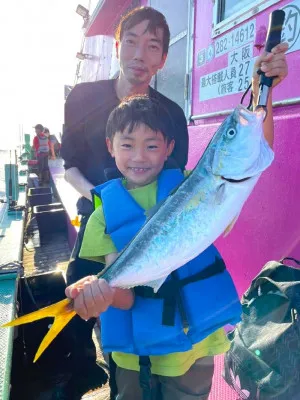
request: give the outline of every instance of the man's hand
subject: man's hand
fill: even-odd
[[[255,63],[254,68],[252,80],[252,90],[255,96],[257,95],[259,90],[259,75],[257,74],[257,70],[261,69],[267,77],[274,77],[272,88],[276,86],[288,75],[288,65],[287,65],[285,52],[288,50],[288,43],[280,43],[272,49],[271,53],[265,53],[258,57]]]
[[[112,304],[114,297],[115,289],[110,287],[107,282],[103,279],[99,279],[95,276],[88,276],[71,285],[66,288],[65,293],[67,297],[74,300],[74,309],[79,316],[83,319],[86,320],[93,317],[98,317],[102,313],[106,311],[108,307]]]

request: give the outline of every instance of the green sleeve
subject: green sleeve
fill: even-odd
[[[80,252],[78,257],[98,262],[105,263],[105,256],[112,253],[117,252],[117,250],[110,236],[105,233],[106,226],[104,217],[103,212],[102,206],[99,206],[93,213],[90,217],[87,224],[84,235]]]
[[[183,173],[185,178],[189,176],[191,174],[192,170],[184,170]]]

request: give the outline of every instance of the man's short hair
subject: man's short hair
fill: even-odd
[[[163,55],[168,53],[170,38],[170,32],[169,27],[163,14],[153,8],[149,7],[137,7],[126,14],[122,18],[117,28],[115,33],[115,37],[116,41],[121,42],[125,31],[130,29],[145,20],[149,20],[149,24],[147,30],[151,33],[155,34],[160,27],[163,31]]]
[[[108,120],[106,128],[106,136],[112,141],[116,132],[124,132],[127,128],[129,134],[137,127],[142,124],[147,126],[152,130],[156,132],[160,131],[169,144],[173,138],[174,126],[172,118],[166,108],[156,100],[152,99],[147,96],[136,95],[125,98],[111,113]]]
[[[44,129],[43,125],[42,124],[38,124],[34,126],[34,129],[37,129],[43,131]]]

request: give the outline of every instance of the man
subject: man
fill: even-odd
[[[65,179],[83,196],[78,202],[78,213],[82,216],[80,229],[67,271],[67,284],[70,285],[85,276],[98,273],[100,268],[98,263],[78,258],[86,223],[93,210],[92,199],[90,190],[110,178],[115,166],[114,162],[107,150],[105,140],[106,124],[110,113],[117,106],[124,97],[135,94],[147,94],[162,104],[167,110],[173,120],[174,126],[170,135],[174,136],[176,143],[172,156],[168,161],[169,166],[184,169],[187,161],[188,149],[188,136],[186,119],[182,110],[179,106],[153,89],[149,85],[152,78],[164,65],[168,51],[170,36],[169,28],[163,15],[150,7],[141,7],[133,10],[122,19],[116,33],[116,50],[120,65],[120,72],[117,79],[80,84],[75,87],[68,97],[65,106],[65,130],[62,140],[61,155],[65,162]],[[75,388],[80,386],[79,382],[82,381],[82,393],[86,389],[97,386],[105,381],[105,377],[99,368],[95,367],[96,354],[92,338],[92,331],[95,320],[83,321],[78,316],[70,326],[73,343],[73,350],[72,355],[76,369],[72,379]]]
[[[50,147],[49,136],[44,132],[44,128],[42,124],[38,124],[34,127],[36,135],[34,138],[33,144],[38,162],[38,166],[39,182],[40,185],[47,184],[49,183],[50,176],[49,174],[48,159]]]

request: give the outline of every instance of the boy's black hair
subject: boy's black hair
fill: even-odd
[[[155,34],[160,27],[163,31],[163,55],[168,53],[170,38],[170,32],[169,27],[163,14],[151,7],[138,7],[123,16],[115,32],[115,37],[116,41],[120,42],[123,38],[124,32],[130,29],[145,20],[149,20],[149,24],[147,30],[151,33]]]
[[[126,128],[130,134],[135,128],[141,124],[148,126],[152,130],[156,132],[160,131],[167,142],[170,143],[173,138],[174,127],[172,118],[166,108],[160,104],[157,100],[149,98],[148,96],[136,95],[125,98],[111,113],[108,120],[106,128],[106,136],[112,141],[116,132],[124,132]]]

